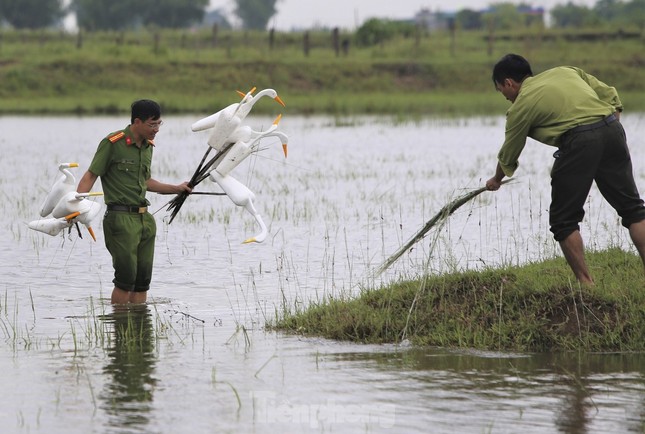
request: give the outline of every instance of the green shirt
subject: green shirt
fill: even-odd
[[[579,68],[562,66],[551,69],[532,77],[528,77],[523,81],[517,97],[506,115],[505,141],[498,154],[498,160],[505,175],[511,177],[519,165],[518,160],[528,137],[552,146],[557,146],[558,138],[564,133],[574,127],[595,122],[618,110],[622,112],[622,105],[615,88],[607,85]]]
[[[151,164],[154,144],[148,141],[139,148],[135,142],[129,126],[122,130],[118,131],[109,135],[101,141],[90,165],[89,170],[96,175],[100,176],[106,204],[144,206],[149,204],[145,196],[147,191],[146,181],[151,178]]]

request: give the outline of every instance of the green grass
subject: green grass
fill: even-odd
[[[486,32],[458,32],[453,42],[448,33],[436,32],[418,38],[397,38],[375,47],[351,46],[348,54],[335,55],[328,32],[312,32],[312,48],[308,57],[302,51],[302,33],[277,33],[273,49],[269,50],[267,32],[221,31],[214,45],[210,31],[163,31],[158,38],[150,31],[83,34],[81,45],[75,35],[42,31],[6,31],[0,34],[0,114],[76,114],[127,113],[132,99],[147,97],[160,101],[166,113],[210,113],[237,98],[235,89],[276,88],[287,103],[286,113],[373,114],[394,114],[399,116],[503,114],[508,104],[494,90],[490,77],[492,64],[506,52],[517,52],[529,58],[536,72],[561,64],[577,65],[618,89],[628,111],[645,111],[645,56],[642,51],[644,38],[570,42],[555,31],[530,29],[521,34],[498,35],[494,44],[489,46]],[[265,102],[257,105],[256,112],[275,113],[281,107]]]
[[[557,258],[516,267],[441,275],[400,282],[373,290],[365,290],[356,298],[328,299],[301,310],[285,309],[283,315],[271,324],[272,328],[293,333],[366,343],[401,343],[405,338],[418,345],[525,351],[579,350],[592,351],[645,351],[645,281],[642,262],[638,256],[616,249],[587,253],[588,263],[594,274],[596,285],[590,288],[578,286],[564,260]]]

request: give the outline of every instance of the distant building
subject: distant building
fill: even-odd
[[[451,20],[454,20],[455,13],[433,12],[426,8],[424,8],[415,14],[414,19],[415,24],[430,31],[437,30],[445,30],[449,28]]]

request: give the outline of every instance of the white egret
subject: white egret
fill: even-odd
[[[217,150],[221,150],[225,143],[230,142],[229,137],[241,124],[257,101],[264,96],[269,96],[284,107],[285,105],[274,89],[265,89],[261,91],[255,96],[251,94],[256,90],[254,88],[245,94],[240,102],[232,104],[219,111],[214,114],[195,122],[190,128],[194,131],[200,131],[213,128],[211,135],[208,140],[209,146]]]
[[[283,148],[283,152],[286,159],[287,155],[287,148],[288,138],[286,134],[276,130],[277,127],[282,117],[281,113],[274,121],[269,129],[265,131],[256,131],[246,125],[239,126],[229,137],[227,143],[234,143],[239,141],[248,142],[252,139],[258,137],[262,138],[274,136],[280,138]]]
[[[62,174],[55,182],[41,205],[40,212],[41,217],[45,217],[51,213],[56,205],[63,196],[67,193],[75,190],[76,184],[76,180],[73,174],[67,169],[71,168],[78,167],[78,163],[61,163],[58,168]]]
[[[254,96],[252,94],[255,88],[253,88],[249,93],[243,94],[240,91],[237,92],[243,97],[243,102],[240,103],[240,112],[239,116],[243,118],[242,119],[246,117],[256,102],[262,97],[267,96],[271,98],[277,102],[284,107],[286,106],[282,99],[278,96],[277,92],[273,89],[264,89]]]
[[[73,219],[81,214],[77,212],[66,217],[60,218],[53,218],[41,219],[33,221],[28,223],[28,228],[39,231],[49,235],[54,236],[58,235],[61,231],[72,226],[73,224]]]
[[[269,96],[283,106],[286,106],[274,89],[264,89],[254,96],[255,87],[245,94],[238,92],[243,97],[239,103],[232,104],[211,115],[196,122],[191,127],[192,131],[213,130],[207,142],[209,146],[188,184],[192,188],[211,175],[213,171],[220,170],[219,176],[224,177],[251,153],[258,150],[259,140],[265,137],[276,136],[282,140],[283,152],[287,157],[287,136],[283,133],[276,131],[281,115],[277,117],[272,126],[266,131],[261,132],[255,131],[242,123],[256,102],[264,96]],[[168,203],[167,210],[171,212],[169,223],[173,221],[189,194],[184,192],[179,194]],[[212,149],[217,149],[216,155],[207,161],[208,156]]]
[[[273,136],[278,137],[281,141],[283,151],[285,158],[287,158],[288,150],[287,151],[288,141],[288,136],[284,133],[280,131],[274,131],[271,133],[266,135],[265,137],[268,137]]]
[[[231,200],[238,206],[244,207],[255,219],[262,231],[253,237],[247,239],[243,242],[244,244],[253,242],[262,243],[268,234],[268,230],[260,215],[254,207],[253,202],[255,195],[252,191],[230,175],[223,176],[216,171],[212,171],[209,175],[211,179],[217,183]]]
[[[242,94],[242,99],[240,102],[231,104],[227,106],[215,113],[197,121],[190,126],[193,132],[201,131],[215,127],[220,116],[228,114],[229,118],[233,114],[237,112],[242,104],[249,98],[256,88],[254,87],[246,94]]]
[[[100,214],[102,206],[98,203],[86,199],[89,197],[98,196],[104,194],[100,192],[78,193],[73,191],[64,195],[56,205],[52,212],[52,216],[59,219],[62,218],[71,220],[70,216],[75,215],[72,219],[76,222],[82,223],[87,229],[94,241],[97,241],[91,225],[92,221]]]
[[[258,146],[261,139],[271,136],[281,134],[283,141],[283,150],[286,158],[286,134],[275,131],[283,115],[279,115],[274,121],[270,128],[265,131],[255,131],[247,126],[240,127],[231,135],[230,139],[235,141],[234,145],[230,149],[215,169],[220,175],[225,176],[229,173],[247,157],[252,153],[258,150]]]

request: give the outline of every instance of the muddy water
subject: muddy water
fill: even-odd
[[[267,140],[261,153],[236,169],[234,176],[256,193],[255,204],[271,231],[264,244],[240,244],[259,231],[250,215],[222,196],[191,196],[175,221],[168,226],[163,206],[171,197],[149,195],[158,225],[156,265],[148,306],[129,312],[114,312],[107,299],[112,289],[112,264],[104,247],[100,221],[95,224],[99,242],[93,243],[85,231],[53,237],[29,230],[25,222],[36,219],[40,203],[57,175],[58,162],[78,161],[77,179],[87,167],[102,135],[125,126],[127,119],[102,117],[69,118],[0,117],[2,170],[0,270],[5,280],[0,299],[0,367],[4,394],[0,398],[1,431],[16,433],[327,432],[642,432],[645,425],[644,354],[516,354],[387,345],[367,346],[267,332],[263,327],[284,309],[298,309],[329,296],[343,296],[395,279],[422,273],[520,263],[558,254],[547,230],[548,180],[552,149],[529,141],[515,182],[466,205],[383,275],[375,278],[371,272],[451,199],[481,185],[492,173],[503,129],[501,117],[395,123],[383,118],[330,119],[284,117],[280,128],[289,135],[289,156],[285,161],[278,141]],[[178,182],[189,178],[205,150],[206,134],[189,132],[193,117],[167,117],[156,141],[153,175],[160,180]],[[582,231],[588,246],[618,245],[631,248],[613,212],[593,190]],[[645,192],[645,116],[624,116],[639,186]],[[252,118],[249,123],[257,129],[270,126],[272,119]],[[217,191],[213,184],[205,180],[200,191]]]

